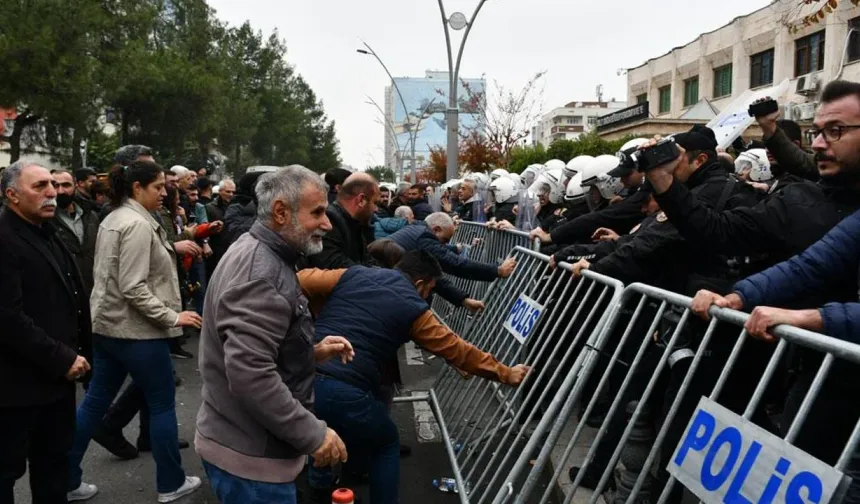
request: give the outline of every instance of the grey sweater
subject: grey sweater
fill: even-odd
[[[197,419],[196,448],[202,459],[232,474],[250,480],[274,483],[292,482],[302,469],[306,455],[318,450],[324,439],[327,425],[312,414],[314,363],[313,351],[314,331],[307,300],[302,293],[295,271],[295,263],[300,255],[278,235],[257,221],[249,232],[239,238],[224,255],[209,284],[206,296],[200,345],[199,366],[203,380],[202,403]]]

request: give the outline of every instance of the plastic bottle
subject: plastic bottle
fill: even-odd
[[[433,480],[433,486],[439,490],[446,493],[459,493],[459,492],[456,480],[452,478],[441,478],[441,480]]]
[[[341,488],[336,490],[332,494],[332,504],[354,504],[354,494],[351,489]]]

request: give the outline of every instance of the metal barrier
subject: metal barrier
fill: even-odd
[[[487,224],[467,221],[459,221],[451,243],[461,245],[466,249],[464,253],[471,259],[479,262],[495,264],[501,263],[517,246],[539,250],[539,241],[530,241],[528,233],[517,230],[498,230],[487,226]],[[472,316],[469,311],[461,307],[455,307],[437,295],[432,300],[432,308],[449,326],[455,332],[459,333],[464,331]],[[452,275],[446,274],[445,279],[473,299],[483,299],[486,295],[490,283],[456,277]]]
[[[596,491],[583,491],[590,504],[604,496],[607,502],[660,502],[681,502],[681,487],[674,478],[679,476],[687,489],[694,491],[699,484],[678,468],[679,440],[706,434],[694,423],[703,407],[740,415],[738,429],[762,443],[778,443],[774,451],[785,453],[802,450],[835,468],[835,482],[814,502],[838,501],[847,490],[851,502],[857,502],[857,490],[839,473],[859,474],[854,457],[860,441],[860,407],[856,391],[860,346],[792,327],[780,326],[773,333],[780,338],[777,345],[751,339],[742,328],[749,315],[713,307],[711,322],[705,323],[690,314],[690,298],[642,284],[628,286],[617,304],[610,304],[601,324],[578,355],[560,387],[548,410],[523,449],[498,443],[499,453],[517,454],[516,463],[498,485],[479,494],[474,489],[467,502],[486,502],[486,491],[495,490],[493,503],[572,502],[587,478]],[[794,358],[806,366],[796,377],[778,425],[769,425],[775,417],[766,410],[769,388],[776,386],[789,346],[796,348]],[[786,491],[779,475],[786,476],[788,457],[770,459],[768,473],[752,482],[758,492],[747,497],[771,503],[779,490],[784,500]],[[750,502],[738,498],[757,455],[750,447],[738,472],[746,471],[737,488],[737,480],[726,480],[740,456],[731,448],[723,454],[718,475],[733,494],[732,502]],[[579,468],[569,490],[558,496],[572,453],[588,450],[576,463]],[[551,456],[564,430],[571,436],[553,470],[549,468]],[[604,419],[595,429],[586,425],[610,401]],[[537,374],[546,372],[547,362],[539,353],[533,360]],[[712,449],[702,463],[701,475],[719,454]],[[499,475],[505,467],[489,464],[483,469]],[[710,502],[722,501],[720,496],[705,498],[699,488],[698,497]],[[825,355],[820,364],[811,360],[811,352]],[[574,421],[574,410],[586,405],[579,421]],[[465,461],[461,452],[454,467],[462,469]],[[587,430],[594,436],[589,448],[584,438]],[[443,418],[450,419],[450,411],[442,407]],[[495,342],[477,338],[482,345]],[[471,482],[472,468],[464,481]],[[812,407],[818,396],[826,396]],[[672,477],[665,469],[672,466]]]
[[[511,254],[519,261],[512,277],[492,283],[486,295],[486,310],[467,326],[461,336],[509,365],[526,364],[535,369],[518,388],[509,387],[482,379],[464,379],[462,372],[445,366],[427,396],[405,399],[429,401],[439,424],[459,489],[461,503],[488,503],[509,479],[524,472],[524,466],[514,466],[517,454],[526,451],[546,435],[551,424],[544,420],[556,417],[573,383],[572,377],[585,365],[587,353],[579,351],[601,338],[623,292],[623,286],[619,281],[591,273],[583,280],[573,280],[568,265],[550,272],[547,266],[549,257],[518,245]]]

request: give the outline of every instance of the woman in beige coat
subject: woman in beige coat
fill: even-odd
[[[171,502],[196,490],[202,481],[196,477],[186,477],[181,464],[178,442],[175,406],[175,388],[168,340],[181,336],[183,326],[201,327],[201,319],[195,312],[182,312],[175,253],[161,225],[153,216],[166,194],[163,169],[153,162],[137,161],[130,165],[114,169],[109,176],[114,209],[100,225],[95,252],[94,286],[90,301],[93,319],[93,376],[82,404],[78,407],[75,441],[69,456],[70,500],[85,500],[96,493],[96,487],[82,482],[81,460],[93,434],[128,375],[142,390],[149,408],[152,451],[156,463],[158,502]]]

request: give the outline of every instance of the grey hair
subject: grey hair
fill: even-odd
[[[410,216],[414,216],[412,209],[408,206],[403,205],[397,208],[394,213],[395,217],[403,218],[406,219]]]
[[[328,190],[328,185],[314,172],[300,165],[290,165],[274,172],[266,173],[259,178],[255,190],[257,198],[257,219],[266,224],[271,223],[272,207],[275,201],[279,199],[285,202],[294,214],[298,210],[303,193],[306,189],[306,185],[317,188],[325,194]]]
[[[450,228],[454,228],[454,222],[452,218],[447,214],[443,212],[437,212],[427,216],[424,220],[428,227],[432,228],[433,227]]]
[[[114,162],[115,162],[123,166],[129,165],[137,160],[141,156],[154,156],[153,151],[150,147],[143,145],[125,145],[116,150],[114,156]]]
[[[10,188],[18,190],[18,181],[24,168],[31,166],[38,166],[44,168],[44,166],[37,162],[23,159],[15,162],[2,171],[2,177],[0,177],[0,191],[4,197],[7,189]]]

